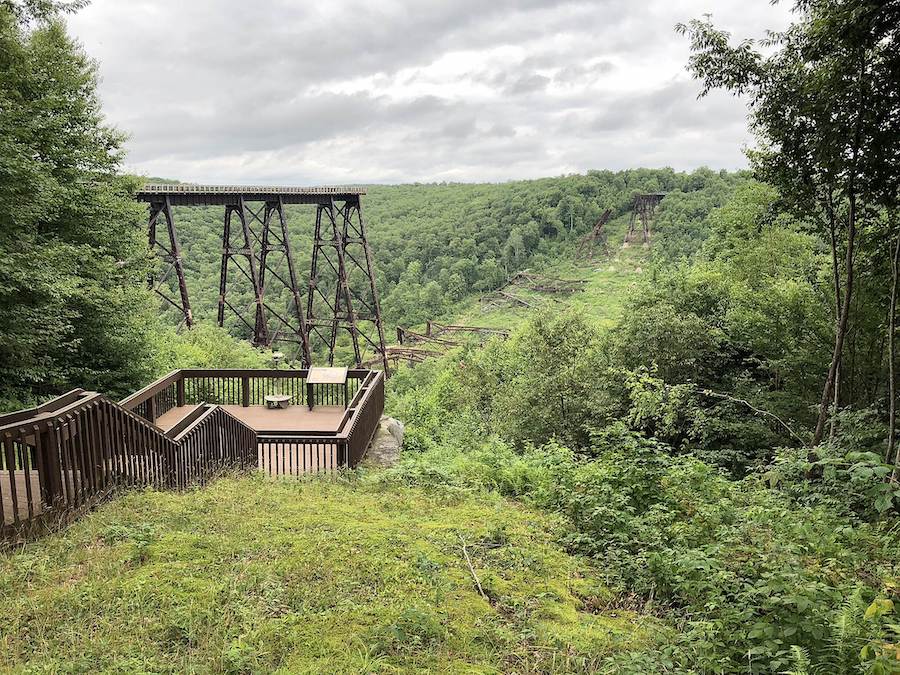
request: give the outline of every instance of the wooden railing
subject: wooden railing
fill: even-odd
[[[153,487],[161,489],[182,489],[193,483],[202,483],[226,468],[245,468],[256,465],[256,432],[215,406],[195,419],[173,438],[140,416],[99,394],[75,391],[55,401],[65,400],[68,405],[37,408],[29,418],[16,413],[0,417],[0,450],[0,538],[10,539],[38,525],[50,526],[66,521],[122,487]]]
[[[266,395],[283,394],[290,396],[294,405],[307,405],[308,389],[306,383],[308,370],[288,370],[266,369],[250,370],[228,369],[207,370],[201,369],[183,369],[174,371],[121,401],[122,406],[155,423],[160,416],[174,407],[204,403],[247,406],[264,404]],[[353,399],[365,378],[374,371],[364,370],[349,370],[347,385],[321,384],[313,385],[314,403],[318,405],[347,405]]]
[[[272,433],[260,432],[258,438],[261,470],[270,475],[297,475],[317,471],[330,471],[345,467],[354,467],[359,464],[377,428],[384,409],[384,373],[379,371],[351,370],[349,374],[351,380],[357,382],[352,389],[353,393],[342,420],[335,433],[283,432]]]
[[[165,376],[117,404],[98,393],[75,390],[35,408],[0,415],[0,539],[14,539],[37,524],[50,526],[66,521],[120,488],[150,486],[162,489],[183,489],[193,484],[203,484],[222,470],[259,468],[269,475],[293,475],[357,466],[377,428],[384,406],[384,373],[365,370],[350,370],[347,385],[314,385],[311,389],[315,404],[347,406],[335,433],[305,431],[257,432],[220,406],[233,405],[261,405],[267,393],[283,393],[295,397],[295,404],[307,404],[306,370],[179,370]],[[165,433],[155,422],[170,409],[186,405],[196,406]]]
[[[255,431],[217,405],[204,405],[197,408],[201,412],[181,430],[174,434],[173,439],[180,448],[173,469],[174,487],[182,489],[192,484],[205,484],[211,477],[228,469],[246,470],[257,466],[257,436]]]

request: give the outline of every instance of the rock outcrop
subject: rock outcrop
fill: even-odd
[[[368,448],[365,459],[367,464],[377,467],[389,467],[394,465],[399,457],[404,437],[404,425],[399,421],[390,417],[382,416],[377,430]]]

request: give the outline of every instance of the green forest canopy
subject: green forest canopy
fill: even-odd
[[[460,299],[500,287],[511,274],[532,264],[542,265],[573,252],[575,242],[591,229],[604,210],[610,208],[616,216],[628,217],[634,193],[659,191],[672,192],[657,216],[664,236],[661,252],[670,258],[694,252],[702,241],[705,214],[723,203],[745,175],[700,169],[687,175],[671,169],[619,171],[592,171],[582,175],[498,184],[421,184],[369,187],[362,204],[374,253],[382,309],[389,325],[415,325],[444,314]],[[223,209],[213,207],[175,207],[175,216],[183,249],[194,314],[201,320],[215,320],[218,295]],[[315,211],[312,207],[288,206],[286,210],[294,255],[303,288],[307,284]],[[237,295],[239,307],[253,300],[248,286]],[[285,290],[281,302],[284,306],[290,298]],[[234,321],[231,328],[237,333],[241,327]]]

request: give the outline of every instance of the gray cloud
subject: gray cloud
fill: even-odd
[[[529,94],[545,90],[551,80],[549,77],[535,73],[527,74],[517,78],[508,84],[504,89],[504,93],[512,95]]]
[[[710,0],[649,0],[638,7],[628,0],[436,0],[432,2],[339,0],[328,3],[302,3],[289,0],[127,0],[98,0],[69,20],[71,29],[101,65],[101,93],[109,120],[130,134],[128,167],[136,171],[191,180],[307,182],[439,180],[493,180],[642,165],[738,167],[744,164],[740,146],[748,141],[743,103],[720,94],[696,101],[697,87],[683,71],[688,46],[672,31],[674,23],[707,13]],[[741,37],[785,25],[788,8],[761,0],[715,0],[715,20]]]

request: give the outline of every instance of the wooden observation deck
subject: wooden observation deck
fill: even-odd
[[[15,539],[35,526],[63,523],[119,489],[130,487],[180,489],[205,482],[224,470],[260,470],[271,476],[292,476],[357,466],[377,429],[384,406],[384,372],[359,369],[346,371],[346,381],[319,384],[309,375],[314,369],[274,370],[177,370],[117,403],[98,393],[75,390],[35,408],[0,416],[0,539]],[[269,409],[265,400],[274,397],[288,401],[286,408]]]

